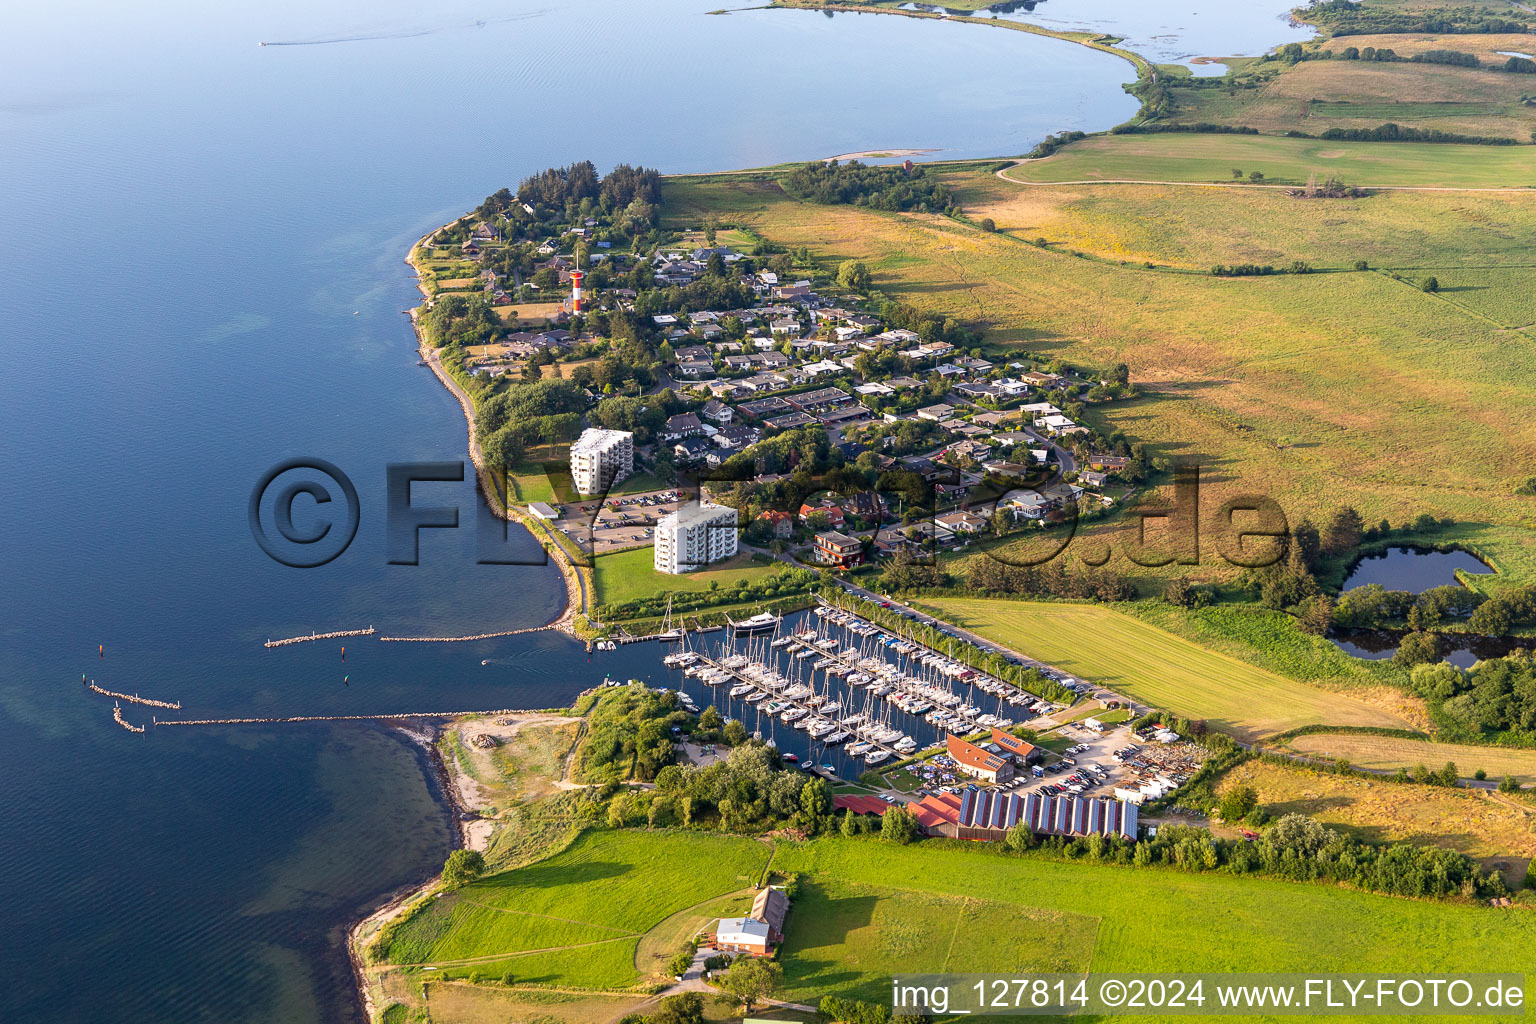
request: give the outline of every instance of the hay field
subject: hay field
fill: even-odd
[[[1360,768],[1390,770],[1414,767],[1421,764],[1436,770],[1449,761],[1455,763],[1465,777],[1482,768],[1492,780],[1513,774],[1524,786],[1536,783],[1536,750],[1433,742],[1391,737],[1355,734],[1309,734],[1292,738],[1285,743],[1287,748],[1310,756],[1343,759]]]
[[[1211,650],[1109,608],[1093,605],[934,597],[923,602],[958,624],[1091,682],[1191,718],[1205,718],[1215,727],[1244,739],[1255,739],[1306,724],[1316,723],[1408,727],[1405,720],[1346,693],[1312,687]]]
[[[1217,793],[1239,785],[1251,785],[1258,791],[1261,805],[1274,817],[1299,812],[1372,843],[1406,842],[1455,850],[1501,872],[1510,886],[1519,888],[1536,853],[1536,809],[1474,791],[1372,780],[1251,761],[1237,766],[1222,779]]]

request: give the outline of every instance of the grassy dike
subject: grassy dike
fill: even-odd
[[[768,6],[772,8],[893,15],[905,17],[984,25],[1058,39],[1078,44],[1116,56],[1132,64],[1139,79],[1156,80],[1157,71],[1154,65],[1139,54],[1115,45],[1116,38],[1096,33],[1052,30],[1032,24],[970,15],[942,14],[934,12],[852,4],[822,3],[815,0],[774,0]]]

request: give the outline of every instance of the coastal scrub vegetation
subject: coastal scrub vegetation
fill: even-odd
[[[802,165],[781,179],[783,189],[796,198],[821,204],[849,204],[887,211],[944,211],[952,204],[952,195],[948,186],[938,177],[919,165],[870,166],[855,159],[844,162],[818,161]]]

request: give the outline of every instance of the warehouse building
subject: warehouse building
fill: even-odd
[[[1016,825],[1024,825],[1036,836],[1056,835],[1072,838],[1092,835],[1117,836],[1132,840],[1137,838],[1137,807],[1133,804],[1107,799],[1035,794],[1021,795],[971,788],[956,794],[943,793],[928,796],[908,806],[928,834],[984,841],[999,841]]]

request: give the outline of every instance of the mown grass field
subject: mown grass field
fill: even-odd
[[[827,873],[802,886],[794,907],[793,925],[780,956],[785,966],[784,999],[813,1004],[830,991],[874,1002],[888,1000],[891,975],[914,972],[1006,973],[1027,965],[1036,971],[1069,972],[1086,970],[1091,959],[1098,922],[1092,915],[1032,908],[980,896],[930,892],[845,881]]]
[[[779,570],[781,563],[754,562],[751,555],[742,553],[723,563],[717,568],[676,575],[655,572],[654,566],[654,548],[648,546],[610,554],[601,554],[595,559],[598,603],[621,603],[667,591],[680,593],[706,591],[717,582],[721,588],[743,579],[754,582]]]
[[[749,840],[705,834],[664,831],[588,831],[555,856],[527,866],[488,876],[440,897],[396,930],[387,949],[389,964],[438,966],[440,977],[453,978],[478,973],[493,979],[510,972],[519,984],[596,989],[622,989],[637,983],[636,951],[646,932],[680,910],[751,886],[760,876],[770,853],[764,845]]]
[[[1381,736],[1342,733],[1336,734],[1319,733],[1297,736],[1286,741],[1286,748],[1312,756],[1345,760],[1360,768],[1394,770],[1398,768],[1412,768],[1422,763],[1436,771],[1447,762],[1454,762],[1466,777],[1481,768],[1492,779],[1501,779],[1506,775],[1513,775],[1525,786],[1536,782],[1536,750],[1445,743]]]
[[[834,878],[842,886],[861,885],[882,891],[978,898],[1039,913],[1097,918],[1088,970],[1229,972],[1254,971],[1368,972],[1496,971],[1527,962],[1530,924],[1524,913],[1381,897],[1331,887],[1242,878],[1221,874],[1201,875],[1007,857],[984,845],[949,842],[897,847],[875,841],[828,838],[804,844],[780,844],[773,869],[806,873],[815,882]],[[1079,954],[1081,931],[1042,921],[1042,939],[1016,951],[1013,970],[1048,969]],[[839,990],[870,991],[889,980],[887,963],[846,963],[837,982]],[[984,924],[960,931],[949,956],[990,958],[993,931]],[[934,951],[920,959],[925,969],[936,970],[943,946],[936,942]],[[803,920],[797,909],[790,911],[791,938]],[[792,954],[785,958],[787,976],[801,968]]]
[[[924,603],[958,624],[1093,683],[1121,691],[1139,700],[1191,718],[1205,718],[1215,727],[1249,740],[1311,723],[1407,727],[1406,720],[1345,693],[1312,687],[1203,647],[1104,606],[933,597]]]
[[[1361,186],[1524,187],[1536,185],[1536,148],[1529,146],[1495,146],[1400,143],[1343,142],[1263,136],[1172,134],[1103,136],[1082,140],[1044,159],[1023,162],[1003,172],[1008,178],[1023,182],[1134,180],[1193,182],[1232,182],[1232,168],[1262,172],[1267,179],[1303,183],[1315,172],[1320,180],[1333,176]]]
[[[1520,888],[1536,849],[1536,808],[1471,790],[1406,784],[1339,775],[1249,760],[1229,771],[1218,786],[1218,794],[1238,785],[1254,786],[1264,807],[1273,817],[1299,812],[1373,843],[1409,842],[1457,850],[1502,873],[1510,886]]]
[[[987,327],[987,344],[998,355],[1021,350],[1102,367],[1124,360],[1144,397],[1091,408],[1087,417],[1147,443],[1155,455],[1195,459],[1203,466],[1201,504],[1208,514],[1236,494],[1271,494],[1290,518],[1325,522],[1341,504],[1352,503],[1367,520],[1400,523],[1423,513],[1458,520],[1457,535],[1499,570],[1481,588],[1536,580],[1536,500],[1513,492],[1536,462],[1536,419],[1524,414],[1536,384],[1528,326],[1536,279],[1521,250],[1536,230],[1536,193],[1381,193],[1363,201],[1293,200],[1269,191],[1101,186],[1016,187],[983,170],[944,172],[969,217],[993,216],[1000,231],[991,235],[946,217],[796,203],[770,180],[670,179],[665,184],[668,216],[690,224],[711,208],[787,247],[807,246],[824,267],[852,257],[866,261],[880,290],[920,308]],[[1344,146],[1399,161],[1429,150],[1448,178],[1512,156],[1502,149],[1458,147]],[[1298,260],[1336,271],[1360,259],[1404,278],[1372,270],[1220,280],[1200,271],[1215,263]],[[1228,178],[1234,161],[1222,145],[1297,145],[1293,140],[1122,136],[1083,145],[1213,146],[1206,171]],[[1196,578],[1223,573],[1208,520]],[[1416,283],[1441,269],[1455,291],[1429,296]],[[1157,579],[1116,556],[1111,568]],[[1055,243],[1046,250],[1022,242],[1039,235]],[[1145,269],[1146,260],[1187,270]],[[1104,257],[1076,258],[1068,247]]]

